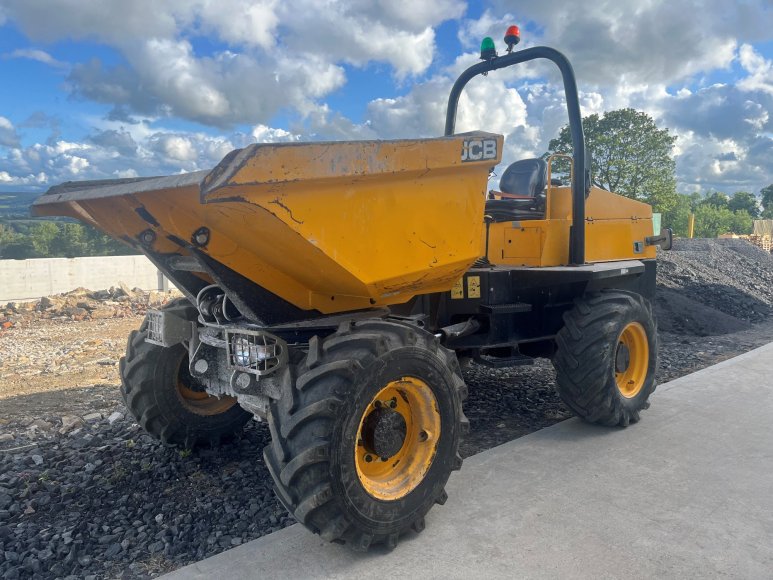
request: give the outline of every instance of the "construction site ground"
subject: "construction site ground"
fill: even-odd
[[[170,298],[118,288],[108,292],[77,292],[24,305],[0,306],[0,577],[55,577],[142,578],[168,572],[294,524],[273,495],[270,478],[260,455],[270,436],[264,423],[250,422],[241,437],[223,448],[188,451],[167,448],[145,435],[124,408],[119,395],[118,360],[122,356],[127,334],[140,324],[147,308]],[[742,240],[679,240],[672,252],[661,253],[655,307],[660,329],[659,380],[662,384],[773,341],[773,257]],[[471,364],[464,373],[471,394],[464,407],[473,429],[461,448],[466,458],[571,417],[554,391],[551,362],[539,359],[533,366],[494,370]],[[641,432],[655,412],[672,414],[669,397],[659,399],[660,388],[640,425],[626,431],[612,430],[604,441]],[[564,476],[563,458],[555,456],[552,474],[559,479]],[[461,472],[465,473],[479,459],[469,459]],[[469,483],[471,495],[478,489]]]
[[[427,518],[427,529],[420,535],[412,533],[392,553],[378,550],[363,554],[323,541],[296,525],[165,576],[167,580],[221,577],[237,580],[259,577],[274,578],[595,578],[769,578],[773,565],[773,434],[769,418],[773,413],[773,343],[745,355],[660,386],[644,421],[623,430],[612,430],[571,419],[469,458],[461,472],[452,475],[447,488],[450,498],[444,509],[432,510]]]

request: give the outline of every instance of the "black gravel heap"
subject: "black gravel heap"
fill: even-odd
[[[294,522],[274,498],[269,475],[259,456],[269,437],[267,428],[252,421],[239,439],[221,448],[190,452],[167,448],[142,433],[139,427],[128,420],[118,420],[111,426],[105,419],[87,424],[67,435],[55,433],[35,437],[36,446],[0,454],[0,578],[52,578],[57,577],[138,578],[175,569],[281,528]],[[13,443],[16,448],[32,440],[20,434]],[[14,431],[24,433],[21,424]]]
[[[685,239],[675,241],[672,251],[660,253],[658,263],[658,296],[656,300],[656,312],[660,329],[668,332],[698,336],[725,334],[749,328],[750,324],[766,320],[773,311],[773,255],[742,239]]]

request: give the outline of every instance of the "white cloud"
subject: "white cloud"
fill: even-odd
[[[178,173],[212,168],[234,149],[259,141],[268,142],[297,141],[302,137],[285,130],[264,125],[255,126],[250,134],[234,133],[226,137],[198,132],[183,132],[154,128],[144,122],[124,127],[110,121],[96,121],[94,132],[81,142],[59,140],[48,143],[36,143],[27,147],[12,148],[0,156],[0,181],[3,185],[44,187],[70,180],[121,178]]]
[[[286,142],[299,141],[301,136],[279,128],[273,128],[262,124],[257,124],[250,133],[257,143],[265,143]]]
[[[501,52],[503,31],[511,22],[522,26],[522,48],[544,43],[568,54],[577,72],[583,115],[631,106],[643,110],[677,135],[678,186],[684,190],[702,187],[759,189],[773,177],[773,63],[754,49],[755,42],[773,39],[773,13],[768,0],[729,3],[722,0],[685,0],[675,3],[640,0],[599,0],[578,5],[558,0],[491,0],[481,18],[460,20],[458,36],[464,50],[445,70],[429,69],[436,56],[436,27],[445,20],[463,17],[466,6],[461,0],[238,0],[184,0],[84,3],[77,0],[5,0],[3,11],[36,43],[70,38],[96,40],[119,50],[125,63],[110,68],[97,60],[75,64],[67,82],[76,95],[113,106],[108,120],[94,119],[94,131],[73,149],[65,149],[57,135],[46,145],[21,148],[17,128],[0,126],[0,143],[9,148],[0,161],[0,169],[14,179],[36,179],[41,172],[54,182],[75,167],[81,177],[169,173],[209,168],[231,149],[253,141],[274,142],[314,139],[361,139],[442,135],[448,91],[460,71],[476,62],[480,38],[492,35]],[[560,78],[552,66],[529,63],[474,80],[463,93],[456,130],[482,129],[506,134],[506,160],[541,154],[567,119]],[[374,99],[366,106],[363,122],[354,122],[324,102],[332,92],[346,88],[345,65],[364,66],[378,62],[372,74],[387,74],[411,87],[396,97]],[[220,128],[253,127],[224,137],[158,128],[166,117],[180,117]],[[205,35],[220,47],[215,53],[199,54],[197,40]],[[299,120],[281,130],[270,125],[279,111]],[[732,83],[712,84],[716,70],[736,78]]]
[[[329,0],[322,4],[314,0],[171,0],[164,2],[106,0],[95,5],[74,0],[5,0],[9,16],[35,42],[51,42],[65,38],[96,40],[118,49],[127,63],[107,68],[98,60],[75,64],[68,81],[72,91],[81,97],[116,106],[113,114],[123,111],[144,115],[181,117],[218,127],[268,122],[280,109],[291,108],[306,116],[320,105],[319,100],[345,84],[342,62],[362,67],[372,62],[388,63],[398,78],[421,74],[431,65],[435,50],[434,27],[445,20],[461,16],[466,6],[461,0]],[[228,45],[213,54],[196,54],[193,39],[203,34]]]
[[[20,143],[20,138],[12,122],[8,119],[6,117],[0,116],[0,146],[5,147],[18,147]]]
[[[757,52],[749,44],[745,44],[740,48],[739,55],[739,60],[741,65],[749,75],[737,84],[739,88],[746,91],[762,91],[767,93],[773,95],[773,61],[767,60]]]
[[[4,58],[22,58],[37,61],[55,68],[61,69],[65,69],[69,67],[69,64],[58,60],[45,51],[38,49],[16,49],[11,52],[4,55]]]

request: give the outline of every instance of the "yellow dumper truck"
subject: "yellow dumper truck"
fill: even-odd
[[[268,422],[273,440],[263,453],[280,500],[299,522],[328,541],[344,542],[361,551],[377,543],[393,548],[406,530],[422,531],[427,510],[446,501],[444,487],[452,470],[460,469],[459,442],[469,427],[462,405],[467,393],[459,361],[499,367],[529,364],[536,357],[551,357],[557,370],[557,389],[565,404],[586,421],[621,427],[637,420],[655,386],[657,339],[650,301],[655,288],[656,246],[669,244],[668,232],[653,236],[651,207],[591,186],[574,74],[564,55],[544,46],[513,52],[514,34],[508,30],[508,52],[499,57],[486,38],[481,62],[463,72],[450,92],[445,137],[411,140],[256,144],[230,153],[212,170],[173,176],[72,183],[55,186],[35,202],[34,214],[71,216],[102,230],[145,254],[186,296],[148,314],[140,329],[132,333],[120,365],[124,402],[144,429],[165,443],[191,447],[229,438],[253,416]],[[488,191],[489,172],[502,160],[503,136],[479,131],[455,135],[456,106],[463,87],[475,76],[540,57],[558,65],[563,78],[574,148],[568,185],[553,177],[553,159],[517,160],[504,171],[497,190]]]

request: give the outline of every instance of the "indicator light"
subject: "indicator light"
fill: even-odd
[[[485,37],[481,43],[481,49],[480,60],[491,60],[497,57],[497,53],[495,47],[493,39],[490,37]]]
[[[504,39],[507,46],[507,51],[508,53],[512,52],[513,48],[520,42],[520,31],[518,26],[514,25],[507,28]]]

